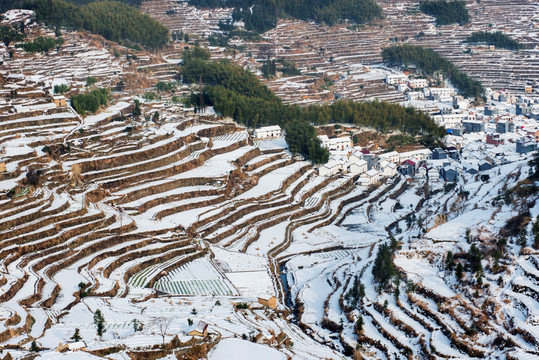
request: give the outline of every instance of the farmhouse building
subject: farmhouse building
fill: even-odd
[[[501,133],[515,132],[514,131],[514,125],[512,122],[505,120],[501,120],[497,122],[496,127],[496,132]]]
[[[417,162],[419,162],[432,159],[432,151],[428,149],[421,149],[419,150],[412,151],[401,153],[400,154],[400,162],[411,159]]]
[[[387,161],[383,160],[385,161],[380,162],[379,166],[381,174],[386,177],[393,177],[397,172],[397,166],[395,163]]]
[[[378,155],[379,162],[386,160],[386,161],[395,163],[399,163],[400,159],[400,155],[399,153],[395,151],[390,151],[392,152],[385,153]]]
[[[357,175],[361,174],[367,171],[368,169],[368,165],[367,161],[363,160],[361,160],[357,162],[351,164],[348,169],[350,174]]]
[[[342,165],[340,162],[336,161],[331,161],[323,165],[318,168],[318,174],[321,176],[330,176],[335,175],[342,171],[343,169]]]
[[[353,143],[349,136],[344,137],[330,138],[329,139],[327,135],[321,135],[317,137],[321,140],[321,143],[322,147],[327,148],[330,150],[342,150],[349,147],[352,147]]]
[[[472,120],[468,120],[466,121],[462,121],[462,124],[464,128],[467,133],[482,132],[486,131],[485,130],[485,125],[482,121]]]
[[[280,127],[281,126],[275,125],[274,126],[270,126],[262,127],[253,131],[253,137],[257,139],[274,138],[283,136],[282,135],[282,131]]]
[[[371,185],[377,183],[380,179],[380,172],[374,169],[371,169],[363,174],[358,180],[358,183],[365,186]]]
[[[537,143],[539,140],[539,129],[535,129],[537,128],[533,129],[526,130],[527,136],[533,138]]]
[[[412,176],[412,178],[415,174],[416,168],[416,163],[411,160],[407,160],[402,162],[398,168],[398,170],[402,175],[407,176]]]
[[[455,89],[451,88],[430,88],[430,95],[431,99],[435,99],[450,98],[454,95],[455,95]]]
[[[386,83],[390,85],[398,85],[405,82],[407,78],[404,74],[390,74],[386,75]]]
[[[408,84],[410,88],[424,88],[428,86],[428,81],[425,79],[413,79],[408,81]]]
[[[455,167],[449,166],[447,166],[440,169],[440,174],[446,183],[447,182],[456,182],[458,173]]]
[[[435,148],[433,151],[432,155],[432,159],[436,159],[440,160],[441,159],[447,159],[448,156],[447,155],[446,151],[441,148]]]

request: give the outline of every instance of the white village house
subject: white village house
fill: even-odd
[[[356,151],[353,153],[349,154],[348,159],[349,164],[355,163],[361,160],[362,160],[363,156],[361,155],[363,155],[360,151]]]
[[[346,148],[354,146],[353,145],[352,141],[349,136],[344,137],[330,138],[329,139],[327,135],[319,135],[318,137],[321,141],[321,143],[322,147],[327,148],[331,150],[342,150]]]
[[[371,185],[377,183],[380,179],[380,174],[378,170],[372,169],[371,169],[361,175],[361,176],[358,180],[358,184],[366,186]]]
[[[393,177],[397,172],[397,164],[386,160],[382,160],[384,161],[379,162],[379,169],[381,173],[384,177]]]
[[[280,127],[281,126],[275,125],[274,126],[270,126],[262,127],[253,131],[253,137],[257,139],[272,138],[281,137],[282,135],[282,131]]]
[[[400,162],[400,155],[399,153],[395,151],[390,151],[392,152],[383,153],[379,155],[378,156],[379,162],[381,162],[385,160],[389,162],[398,163]]]
[[[455,89],[451,88],[438,88],[432,87],[428,90],[430,90],[430,96],[434,98],[451,98],[456,93]]]
[[[400,155],[400,161],[402,162],[410,159],[416,162],[419,162],[432,159],[432,151],[428,149],[419,149],[421,150],[416,150],[402,153],[398,154]]]
[[[428,81],[425,79],[412,79],[408,81],[408,84],[410,88],[424,88],[428,86]]]
[[[341,161],[332,160],[327,163],[323,165],[318,168],[318,174],[321,176],[330,176],[335,175],[339,173],[344,170],[342,161]]]
[[[389,74],[387,75],[386,76],[386,83],[392,85],[397,85],[405,82],[407,78],[407,76],[403,74]]]
[[[368,165],[367,161],[363,160],[359,160],[359,161],[353,163],[348,167],[349,173],[353,175],[357,175],[365,173],[368,169]]]

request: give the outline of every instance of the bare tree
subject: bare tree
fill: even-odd
[[[275,57],[275,47],[273,43],[264,43],[259,46],[259,58],[269,60],[274,57]]]
[[[158,329],[158,331],[162,338],[162,343],[164,349],[165,346],[165,337],[168,330],[172,322],[173,318],[171,316],[170,318],[164,317],[160,317],[154,318],[153,321],[154,326]]]

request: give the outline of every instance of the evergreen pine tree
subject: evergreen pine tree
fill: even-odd
[[[448,251],[445,262],[446,266],[448,270],[452,270],[454,266],[454,260],[453,253],[450,251]]]
[[[70,339],[74,341],[75,342],[77,342],[81,340],[80,332],[79,328],[76,328],[74,333],[71,337]]]
[[[105,327],[105,320],[100,309],[97,309],[94,314],[94,323],[96,326],[97,335],[101,337],[106,330]]]
[[[358,332],[362,332],[363,331],[364,321],[362,317],[363,316],[359,316],[358,320],[357,320],[355,325],[356,329]]]
[[[462,264],[459,262],[456,267],[456,277],[460,280],[462,279],[463,275],[463,269],[464,271]]]
[[[34,339],[31,344],[30,350],[33,352],[38,352],[40,350],[37,344],[35,339]]]

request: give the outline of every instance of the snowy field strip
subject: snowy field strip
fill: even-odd
[[[158,263],[154,265],[148,267],[133,275],[128,281],[128,286],[141,287],[146,287],[146,286],[152,277],[158,274],[165,268],[184,258],[189,255],[181,255],[164,262]],[[192,248],[189,246],[184,248],[187,249]]]
[[[228,175],[230,171],[234,170],[235,168],[232,162],[236,160],[247,152],[253,148],[249,146],[245,146],[240,148],[223,154],[217,155],[209,159],[202,165],[193,169],[170,177],[169,180],[178,179],[208,177],[216,178]]]
[[[283,165],[289,160],[285,158],[280,158],[264,165],[260,166],[250,173],[252,175],[261,176],[259,175],[267,169],[271,167],[280,164],[278,165]]]
[[[190,192],[212,190],[217,188],[211,185],[196,185],[194,186],[179,187],[157,194],[161,198],[166,198],[166,197],[178,195]],[[122,204],[122,207],[128,208],[129,207],[137,207],[156,199],[157,195],[153,194],[138,199],[128,203]]]
[[[145,160],[132,163],[128,163],[124,165],[93,171],[86,172],[85,175],[97,175],[109,172],[113,170],[116,171],[123,170],[121,169],[127,170],[133,167],[138,166],[151,164],[154,162],[167,158],[171,156],[177,155],[186,149],[191,144],[185,145],[173,151],[154,158],[152,158]],[[113,157],[120,157],[124,155],[124,154],[128,154],[132,152],[132,151],[123,152],[115,153]],[[186,158],[179,160],[176,164],[188,161]],[[95,159],[97,161],[104,159]],[[171,139],[170,143],[171,141],[175,139]]]
[[[192,261],[187,264],[183,265],[179,268],[170,271],[168,275],[158,280],[154,287],[159,290],[176,295],[236,295],[235,289],[217,270],[206,258],[200,258]]]
[[[212,149],[217,149],[231,145],[231,144],[239,142],[245,140],[249,137],[248,133],[245,131],[238,131],[240,132],[236,132],[229,134],[222,135],[215,137],[213,137],[212,140],[213,144]]]
[[[284,181],[291,176],[306,164],[302,162],[297,162],[290,165],[276,169],[263,176],[259,178],[257,185],[235,198],[239,200],[259,197],[263,195],[271,193],[280,189]]]
[[[284,149],[288,149],[288,147],[284,138],[284,137],[281,138],[265,140],[255,140],[254,142],[254,146],[259,148],[261,150],[271,150]]]

